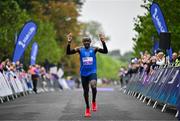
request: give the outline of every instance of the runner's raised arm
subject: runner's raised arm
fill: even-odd
[[[77,48],[71,49],[70,44],[71,46],[72,38],[72,33],[70,33],[67,35],[68,43],[66,51],[67,56],[68,55],[75,54],[75,53],[79,52],[79,48]]]
[[[96,47],[95,52],[98,52],[106,54],[108,53],[108,51],[105,41],[105,36],[103,34],[99,34],[99,37],[102,43],[103,47],[103,49],[99,48],[97,48]]]

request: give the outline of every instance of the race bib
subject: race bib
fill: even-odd
[[[82,58],[83,64],[84,65],[92,65],[93,63],[93,57],[84,57]]]

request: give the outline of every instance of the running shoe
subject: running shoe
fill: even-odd
[[[96,102],[92,102],[92,111],[95,111],[93,112],[97,111],[97,106]]]
[[[86,108],[85,113],[85,117],[91,117],[91,115],[90,108]]]

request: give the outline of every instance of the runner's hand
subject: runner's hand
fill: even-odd
[[[105,35],[101,34],[99,34],[99,37],[102,42],[105,42]]]
[[[72,33],[70,33],[67,35],[68,42],[69,44],[72,40]]]

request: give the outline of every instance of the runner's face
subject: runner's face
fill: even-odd
[[[88,49],[90,46],[91,41],[89,40],[83,40],[83,44],[86,49]]]

